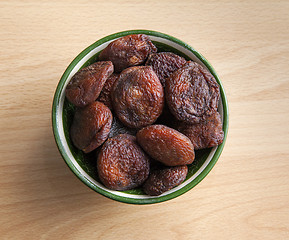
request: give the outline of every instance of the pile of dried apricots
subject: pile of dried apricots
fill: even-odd
[[[195,150],[216,146],[222,143],[224,136],[220,114],[217,110],[220,95],[219,86],[212,74],[195,62],[189,61],[171,52],[159,52],[146,34],[135,34],[122,37],[115,40],[102,50],[96,62],[78,71],[71,79],[66,88],[66,97],[76,108],[70,131],[71,140],[76,148],[81,149],[85,154],[97,149],[96,160],[98,175],[102,183],[108,188],[114,190],[127,190],[142,186],[145,193],[152,196],[161,194],[180,184],[185,180],[188,170],[187,165],[193,163],[195,156]]]

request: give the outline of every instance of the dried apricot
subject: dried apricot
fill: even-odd
[[[161,114],[155,123],[155,124],[159,124],[167,126],[173,128],[175,128],[176,124],[179,122],[170,111],[166,103],[165,102],[162,113]]]
[[[162,111],[164,103],[164,95],[163,88],[157,76],[150,66],[136,66],[125,69],[120,75],[113,86],[112,93],[113,108],[120,121],[127,126],[133,128],[140,128],[154,123],[160,115]]]
[[[149,159],[137,143],[135,137],[127,134],[121,134],[111,138],[109,138],[102,147],[97,159],[97,163],[98,175],[101,181],[107,188],[115,190],[126,190],[134,188],[140,186],[148,177],[150,168],[149,163]]]
[[[199,149],[208,148],[216,146],[222,143],[224,137],[224,133],[222,129],[222,123],[220,115],[218,111],[203,121],[196,124],[187,124],[183,122],[178,125],[177,129],[189,138],[192,142],[196,150]]]
[[[100,61],[79,70],[71,79],[66,88],[66,96],[68,100],[76,106],[81,107],[85,106],[95,101],[98,97],[102,89],[104,84],[107,79],[113,72],[113,66],[112,62],[108,61]]]
[[[154,53],[150,54],[146,62],[146,65],[150,65],[156,73],[163,86],[164,88],[166,79],[167,78],[175,71],[181,67],[187,62],[184,58],[177,55],[171,52],[161,52],[159,53]]]
[[[144,128],[139,131],[136,136],[138,142],[145,151],[147,153],[154,159],[163,163],[168,166],[173,166],[190,164],[193,162],[195,155],[194,151],[194,147],[192,143],[189,138],[184,135],[176,130],[163,125],[151,125]]]
[[[150,40],[148,36],[143,34],[134,34],[132,35],[128,35],[117,39],[112,42],[100,53],[99,58],[101,60],[108,60],[113,62],[116,72],[120,72],[126,68],[144,63],[150,53],[158,51],[157,49]]]
[[[188,171],[188,167],[186,165],[182,166],[167,167],[155,170],[151,172],[148,178],[144,184],[143,187],[145,193],[152,196],[156,196],[161,194],[181,184],[185,179],[187,175]]]
[[[119,121],[117,117],[113,117],[113,119],[109,135],[109,138],[113,137],[120,134],[127,134],[135,136],[137,132],[137,129],[133,128],[131,128],[124,126],[122,122]]]
[[[220,93],[219,92],[219,86],[212,74],[207,71],[200,65],[194,62],[189,61],[186,65],[174,72],[166,81],[166,97],[167,103],[170,109],[173,114],[178,120],[187,122],[188,123],[197,123],[204,119],[212,114],[217,111]]]
[[[92,151],[101,145],[107,138],[110,131],[111,126],[112,122],[112,114],[108,107],[107,107],[102,103],[97,101],[83,108],[78,108],[75,113],[70,131],[71,138],[74,145],[79,149],[87,153]]]
[[[99,96],[97,100],[103,103],[109,108],[112,110],[111,94],[111,90],[113,86],[115,81],[116,81],[119,76],[119,74],[113,73],[106,81]]]

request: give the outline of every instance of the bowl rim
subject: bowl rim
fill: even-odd
[[[229,120],[228,122],[229,112],[227,99],[224,88],[217,73],[205,57],[192,47],[184,42],[174,37],[167,34],[156,31],[140,29],[138,30],[128,30],[114,33],[100,39],[89,46],[76,56],[66,69],[59,81],[54,95],[52,107],[52,125],[55,142],[62,157],[65,162],[71,170],[82,182],[93,190],[108,198],[121,202],[135,204],[148,204],[157,203],[169,200],[179,196],[185,193],[194,187],[203,180],[212,169],[218,160],[224,147],[226,141],[228,130]],[[198,176],[191,181],[191,182],[180,189],[168,195],[145,199],[128,198],[123,196],[115,195],[114,194],[96,186],[92,183],[75,167],[66,153],[60,137],[57,121],[57,112],[61,93],[67,78],[72,70],[82,58],[88,54],[93,49],[102,44],[120,37],[122,37],[131,34],[145,34],[149,36],[154,36],[166,39],[175,43],[185,48],[191,52],[205,65],[215,78],[220,87],[220,97],[223,107],[223,121],[224,141],[217,148],[212,158],[208,164]]]

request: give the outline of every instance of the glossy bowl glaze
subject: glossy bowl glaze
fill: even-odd
[[[52,123],[55,140],[59,150],[64,160],[72,171],[82,182],[95,191],[109,198],[126,203],[139,204],[148,204],[161,202],[169,200],[179,196],[188,191],[198,184],[210,171],[219,159],[221,153],[225,143],[228,129],[228,107],[225,92],[221,82],[217,74],[211,65],[202,55],[189,45],[173,37],[163,33],[147,30],[129,30],[110,35],[99,40],[94,43],[81,52],[70,64],[65,71],[59,82],[54,96],[52,112]],[[192,60],[200,64],[209,70],[215,78],[220,87],[220,99],[218,109],[222,118],[223,123],[224,139],[222,144],[213,148],[196,151],[196,157],[193,163],[188,166],[189,171],[186,180],[180,185],[166,192],[159,196],[149,196],[144,194],[140,188],[126,191],[116,191],[106,188],[99,180],[97,175],[96,162],[94,154],[83,154],[83,152],[75,148],[72,143],[69,134],[69,129],[72,121],[74,110],[74,106],[67,101],[65,97],[65,89],[72,76],[80,69],[89,65],[96,61],[100,52],[112,41],[116,39],[131,34],[146,34],[157,47],[159,51],[170,51],[184,57],[188,60]]]

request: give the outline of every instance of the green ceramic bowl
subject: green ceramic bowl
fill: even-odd
[[[154,31],[144,30],[130,30],[112,34],[97,41],[80,53],[70,64],[62,76],[58,85],[54,96],[52,112],[52,121],[55,140],[61,154],[66,163],[72,171],[82,182],[95,191],[109,198],[126,203],[139,204],[149,204],[161,202],[169,200],[179,196],[188,191],[198,184],[211,170],[219,158],[225,143],[228,129],[228,109],[226,97],[222,84],[217,74],[213,68],[203,56],[190,46],[180,40],[166,34]],[[69,136],[69,130],[73,116],[74,108],[65,98],[65,87],[75,73],[80,69],[96,61],[100,52],[112,41],[118,38],[130,34],[145,34],[149,36],[152,41],[157,47],[159,51],[168,51],[173,52],[184,57],[188,60],[190,59],[199,63],[205,67],[213,74],[220,86],[221,96],[218,109],[222,117],[224,134],[224,140],[222,144],[217,147],[196,151],[196,157],[193,163],[189,167],[189,171],[186,180],[180,185],[166,192],[159,196],[149,196],[144,194],[140,188],[127,191],[114,191],[106,188],[99,180],[97,175],[95,158],[91,155],[85,155],[79,150],[74,147]]]

